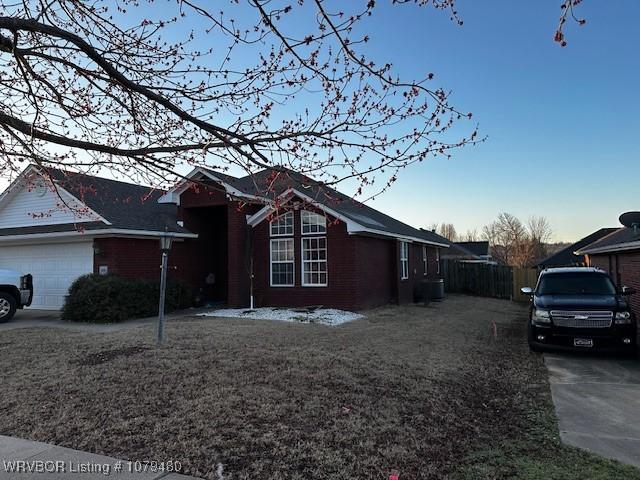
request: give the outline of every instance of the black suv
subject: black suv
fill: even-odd
[[[528,340],[531,350],[538,351],[549,349],[565,349],[578,350],[595,349],[603,351],[618,351],[636,353],[637,333],[636,320],[627,300],[628,295],[635,293],[633,289],[625,287],[618,291],[609,276],[602,270],[589,267],[547,268],[540,273],[535,290],[527,287],[521,289],[522,293],[532,296],[528,329]]]

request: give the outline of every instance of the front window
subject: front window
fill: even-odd
[[[270,230],[271,236],[280,236],[293,235],[294,231],[294,217],[293,212],[286,212],[276,218],[270,222]]]
[[[317,214],[313,212],[305,211],[301,211],[301,224],[302,234],[317,234],[326,233],[326,217],[322,215]]]
[[[408,274],[408,242],[400,242],[400,251],[401,273],[401,279],[408,279],[409,275]]]
[[[427,276],[428,265],[427,260],[427,247],[423,245],[422,248],[423,271],[423,275],[426,276]]]
[[[302,282],[303,286],[326,286],[328,283],[327,258],[327,241],[326,237],[315,237],[311,238],[302,238]]]
[[[294,271],[294,241],[292,237],[285,239],[275,239],[270,241],[271,273],[271,286],[293,286],[295,274]]]
[[[537,295],[612,295],[616,294],[616,289],[609,277],[603,274],[585,273],[575,272],[577,273],[548,274],[541,276],[537,291]]]
[[[436,258],[437,274],[440,274],[440,248],[436,249]]]

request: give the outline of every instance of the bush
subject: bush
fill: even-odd
[[[62,310],[62,319],[70,321],[97,323],[109,323],[120,322],[128,319],[152,316],[158,314],[159,289],[159,281],[135,280],[126,279],[115,275],[103,275],[91,274],[80,277],[71,285]],[[167,312],[193,306],[193,293],[189,287],[180,282],[169,281],[167,287],[165,308]]]

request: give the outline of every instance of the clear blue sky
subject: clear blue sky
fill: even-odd
[[[484,144],[459,151],[452,160],[436,160],[412,167],[401,176],[393,189],[371,205],[417,226],[440,222],[452,222],[460,232],[487,224],[501,211],[509,211],[524,220],[531,214],[547,216],[553,228],[555,240],[573,241],[603,226],[617,226],[620,212],[640,208],[640,193],[637,182],[640,177],[640,30],[636,24],[640,14],[640,2],[633,0],[604,1],[585,0],[577,12],[588,21],[583,28],[570,23],[567,30],[569,46],[562,48],[552,41],[562,2],[556,0],[520,1],[493,0],[489,1],[459,0],[458,9],[465,25],[455,27],[445,15],[428,9],[410,19],[387,7],[385,16],[377,15],[371,45],[380,60],[390,59],[401,72],[434,72],[441,85],[454,91],[453,102],[463,110],[472,111],[488,141]],[[402,37],[384,34],[401,28]],[[404,39],[414,38],[408,46]]]

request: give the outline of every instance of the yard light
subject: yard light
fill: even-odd
[[[173,235],[172,233],[168,232],[168,228],[165,228],[165,232],[160,237],[161,263],[160,297],[159,302],[159,310],[157,330],[157,341],[158,345],[162,345],[165,341],[164,332],[164,318],[165,308],[166,288],[166,284],[168,265],[168,255],[172,245]]]
[[[171,249],[173,237],[172,236],[169,232],[165,232],[160,238],[160,248],[163,253],[167,253]]]

